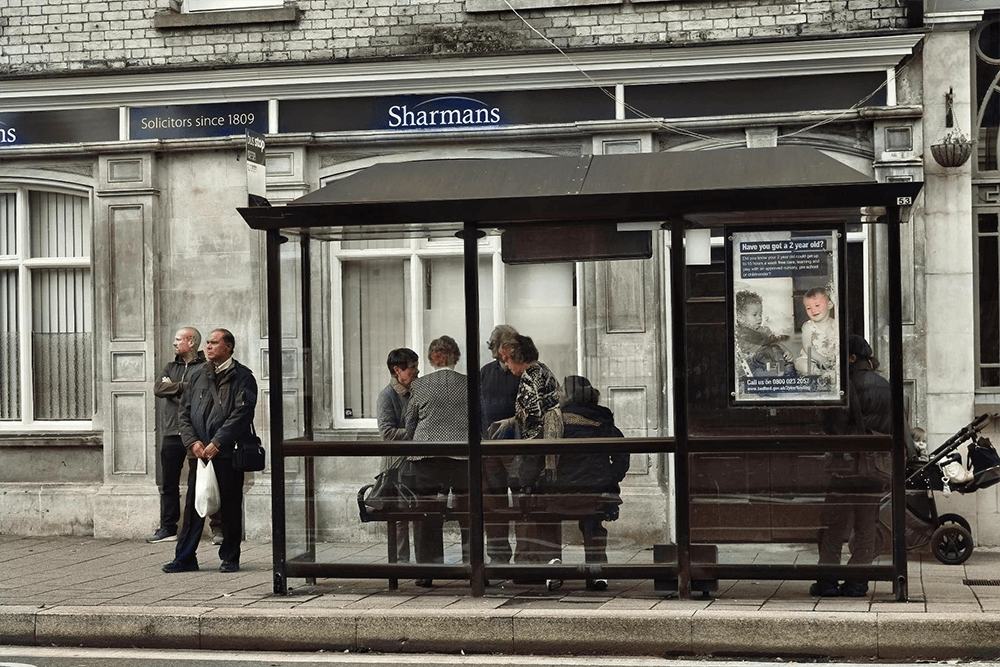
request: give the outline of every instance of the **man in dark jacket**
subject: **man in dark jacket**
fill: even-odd
[[[188,485],[183,528],[176,549],[174,560],[162,567],[168,573],[199,570],[196,554],[205,519],[197,514],[194,505],[198,459],[212,460],[220,491],[223,538],[219,551],[222,572],[238,572],[243,525],[242,500],[244,473],[233,469],[232,456],[235,445],[249,434],[257,400],[257,386],[252,371],[232,358],[235,341],[232,333],[222,328],[212,331],[206,343],[205,353],[208,361],[197,370],[183,396],[180,413],[180,433],[190,458]]]
[[[887,488],[891,475],[889,455],[884,452],[857,452],[828,454],[829,488],[822,513],[823,526],[819,540],[819,563],[840,565],[843,545],[853,529],[852,550],[848,565],[870,565],[874,559],[880,499]],[[849,365],[848,409],[841,413],[847,421],[834,428],[836,432],[859,435],[874,433],[890,434],[892,430],[892,399],[890,382],[876,372],[880,365],[868,342],[863,337],[852,334],[849,339]],[[810,594],[822,597],[862,597],[868,594],[868,581],[850,578],[841,584],[831,579],[820,579],[810,587]],[[904,427],[904,440],[909,444],[913,439]]]
[[[205,362],[205,355],[199,348],[201,344],[201,333],[193,327],[184,327],[176,331],[173,341],[175,359],[166,365],[154,387],[154,396],[165,400],[159,401],[161,436],[160,456],[162,478],[160,501],[160,521],[158,530],[146,541],[150,543],[177,541],[177,528],[180,516],[179,479],[188,453],[181,440],[179,426],[179,408],[185,384],[199,366]],[[221,522],[213,514],[212,525],[214,537],[217,530],[221,541]]]

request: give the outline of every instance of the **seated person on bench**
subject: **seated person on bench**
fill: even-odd
[[[617,518],[621,501],[619,484],[624,478],[630,463],[630,453],[608,453],[591,454],[563,454],[559,456],[554,482],[543,485],[541,493],[566,494],[570,505],[560,508],[569,513],[593,511],[582,516],[578,522],[583,538],[586,564],[604,564],[608,562],[606,550],[608,531],[602,524],[603,520],[613,521]],[[598,405],[600,393],[585,377],[572,375],[564,378],[563,387],[565,396],[562,408],[565,438],[592,438],[625,437],[615,425],[613,413],[606,407]],[[587,590],[606,590],[608,585],[605,579],[587,579]]]
[[[449,336],[443,336],[431,342],[428,350],[431,372],[414,380],[410,386],[411,395],[406,414],[406,439],[423,442],[443,442],[468,441],[468,405],[466,376],[453,370],[461,355],[457,342]],[[457,494],[468,494],[467,458],[411,456],[402,468],[401,481],[418,496],[418,506],[452,490]],[[443,520],[441,516],[429,515],[414,523],[414,542],[416,561],[420,563],[443,563]],[[469,537],[468,525],[461,525],[463,560],[468,560]],[[415,583],[419,586],[428,587],[432,586],[432,579],[418,579]]]

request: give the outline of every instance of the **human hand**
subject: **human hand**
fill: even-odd
[[[191,447],[191,451],[195,458],[203,458],[204,456],[205,448],[204,444],[200,441],[196,441]]]

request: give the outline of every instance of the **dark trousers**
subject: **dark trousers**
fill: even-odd
[[[454,494],[468,494],[468,461],[444,457],[431,457],[407,462],[402,469],[401,480],[417,495],[418,509],[422,503],[430,511],[422,520],[413,522],[414,528],[414,547],[415,555],[417,563],[443,563],[443,518],[435,512],[434,505],[451,490]],[[460,521],[463,561],[469,561],[469,533],[467,521]]]
[[[161,441],[160,456],[162,478],[160,496],[160,527],[176,535],[181,514],[180,495],[180,479],[187,456],[187,452],[179,435],[163,436]],[[218,512],[210,516],[210,525],[213,531],[221,528],[221,516]]]
[[[488,457],[483,459],[484,487],[484,531],[486,539],[486,550],[492,564],[509,564],[512,556],[512,550],[509,537],[510,524],[507,519],[499,520],[490,515],[495,512],[507,510],[509,506],[508,495],[508,478],[507,467],[514,457]]]
[[[561,522],[544,523],[528,520],[515,522],[516,542],[514,561],[518,564],[531,564],[548,563],[551,559],[561,558],[562,536]]]
[[[180,478],[187,455],[186,450],[179,435],[163,436],[161,441],[160,456],[162,479],[160,498],[160,527],[176,534],[181,513],[179,488]]]
[[[222,523],[223,540],[218,552],[221,560],[239,563],[243,528],[243,512],[242,508],[244,472],[233,470],[232,459],[215,457],[213,464],[220,491],[221,505],[219,513]],[[175,560],[186,563],[196,560],[197,549],[203,533],[205,520],[196,511],[194,505],[198,459],[189,459],[188,483],[185,504],[183,525],[175,551]]]
[[[833,478],[821,514],[822,527],[819,538],[819,564],[841,564],[843,545],[854,530],[853,548],[848,565],[870,565],[875,558],[874,547],[879,511],[880,489],[865,480],[853,478]]]
[[[582,534],[586,563],[601,564],[608,564],[607,547],[608,530],[603,525],[602,521],[596,515],[588,515],[579,520],[578,524]]]

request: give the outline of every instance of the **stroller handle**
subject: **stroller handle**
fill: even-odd
[[[943,443],[931,453],[929,463],[937,463],[947,455],[956,449],[967,440],[972,439],[989,423],[997,416],[996,414],[984,413],[962,428]]]
[[[984,413],[975,419],[969,426],[972,430],[979,431],[983,429],[991,420],[997,416],[996,414]]]

